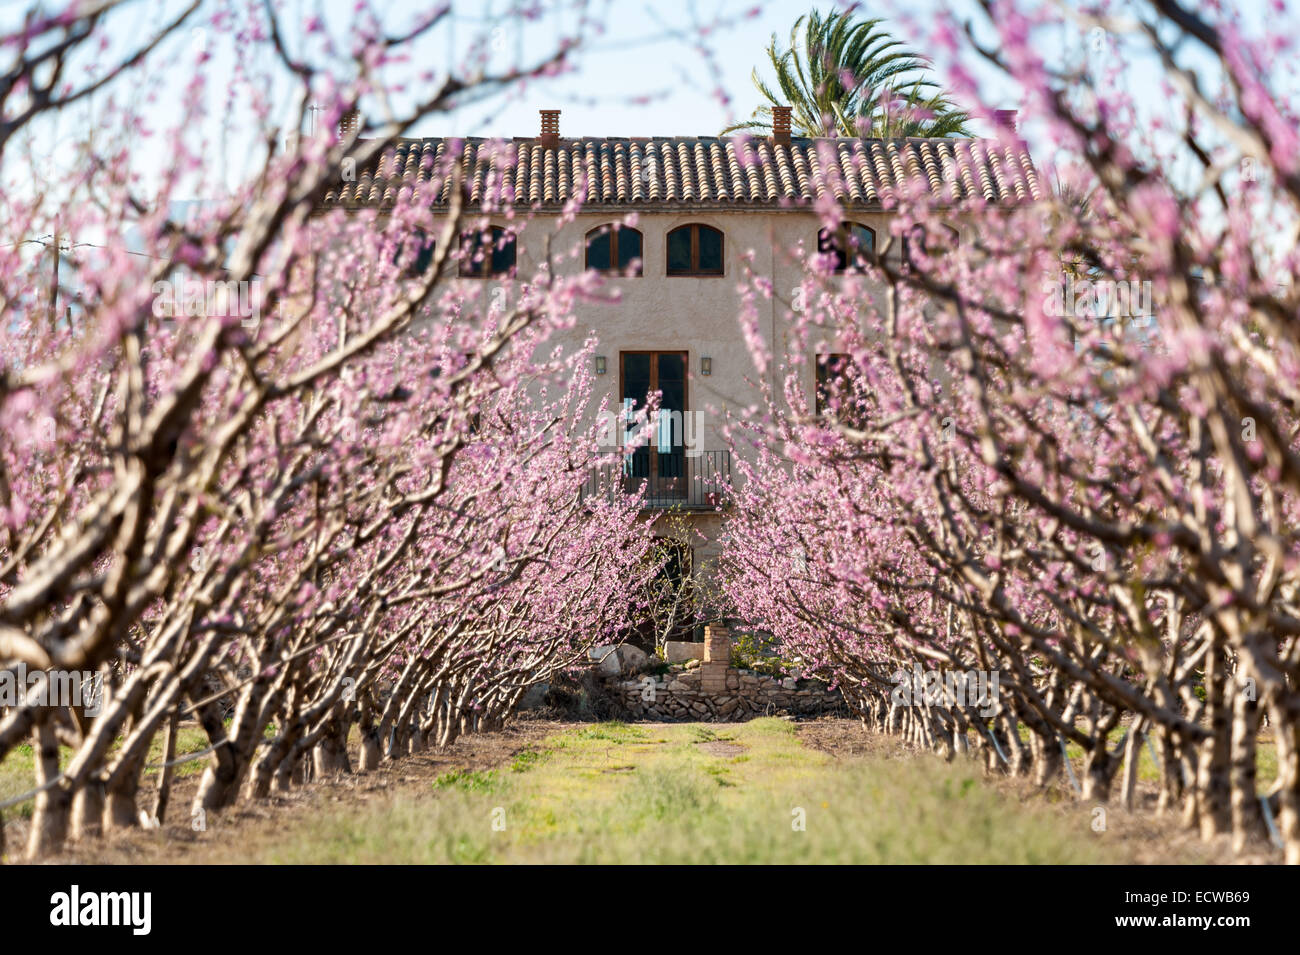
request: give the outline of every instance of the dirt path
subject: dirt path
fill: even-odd
[[[858,720],[851,719],[820,719],[796,724],[797,737],[804,746],[826,753],[838,759],[874,758],[885,759],[907,758],[910,754],[899,741],[891,737],[866,731]]]

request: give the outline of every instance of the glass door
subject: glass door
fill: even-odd
[[[649,496],[676,498],[686,494],[684,447],[683,443],[687,395],[686,373],[687,352],[621,352],[621,393],[624,412],[629,417],[645,405],[649,392],[661,392],[659,420],[652,431],[648,445],[636,449],[631,456],[628,469],[630,477],[650,480]]]

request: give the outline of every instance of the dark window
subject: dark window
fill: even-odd
[[[709,275],[723,275],[723,235],[719,230],[700,224],[689,224],[673,230],[668,234],[668,260],[667,271],[669,276]]]
[[[516,266],[516,237],[499,226],[491,226],[484,230],[463,233],[461,237],[462,256],[459,267],[459,274],[463,277],[490,277],[510,274]]]
[[[614,263],[613,248],[614,237],[608,227],[600,227],[587,235],[585,268],[604,272],[611,271]]]
[[[839,273],[859,269],[869,262],[874,261],[876,246],[874,230],[858,223],[845,222],[836,230],[821,229],[818,235],[818,252],[824,254],[834,256],[834,272]]]
[[[602,272],[634,276],[642,276],[642,234],[637,230],[626,226],[614,225],[601,225],[587,234],[585,268]]]
[[[683,442],[687,401],[687,354],[683,352],[622,352],[620,356],[623,406],[629,415],[645,405],[648,393],[661,392],[660,411],[672,416],[675,412],[676,424],[670,416],[667,424],[660,422],[660,429],[650,436],[649,444],[635,449],[629,462],[629,475],[636,477],[681,478],[684,473]]]
[[[630,640],[651,654],[665,640],[694,640],[696,592],[692,580],[693,565],[691,548],[687,542],[658,536],[647,559],[658,564],[659,569],[648,585],[643,613]]]
[[[688,227],[671,232],[668,237],[668,261],[667,269],[669,274],[687,274],[691,271],[692,236],[691,231]]]
[[[692,550],[687,542],[664,537],[655,538],[653,558],[663,561],[652,583],[652,611],[657,632],[666,640],[691,640],[693,636],[693,593],[691,587],[693,564]]]
[[[692,572],[692,551],[686,542],[672,538],[660,537],[655,539],[655,556],[662,559],[663,563],[657,577],[673,589],[677,590],[683,587],[689,582]]]
[[[394,264],[400,265],[405,262],[404,272],[409,277],[419,277],[427,272],[433,260],[436,242],[422,230],[416,230],[416,245],[413,259],[406,260],[405,256],[411,254],[406,251],[405,242],[399,245],[394,257]]]

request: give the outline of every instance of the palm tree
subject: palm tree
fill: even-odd
[[[925,74],[930,61],[909,51],[880,26],[882,19],[859,19],[849,11],[824,16],[815,10],[795,20],[787,49],[779,51],[774,33],[766,52],[775,72],[779,96],[753,71],[753,83],[769,103],[757,107],[751,120],[728,127],[723,133],[741,129],[771,131],[772,105],[792,106],[792,127],[797,135],[893,138],[912,136],[941,137],[967,134],[968,115],[954,106]]]
[[[1052,194],[1054,198],[1054,204],[1051,208],[1051,220],[1053,229],[1059,229],[1067,221],[1079,221],[1089,216],[1093,209],[1094,198],[1097,194],[1096,188],[1086,189],[1075,182],[1063,178],[1057,171],[1052,178]],[[1077,253],[1062,250],[1061,259],[1062,271],[1075,279],[1084,278],[1090,268]]]

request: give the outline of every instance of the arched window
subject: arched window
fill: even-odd
[[[410,278],[417,278],[427,272],[433,260],[436,244],[435,240],[427,235],[424,230],[416,229],[414,257],[408,258],[412,254],[406,251],[406,246],[404,242],[398,245],[393,261],[395,265],[404,265],[404,274]]]
[[[959,243],[959,234],[954,228],[942,224],[936,229],[929,229],[921,224],[916,224],[904,235],[902,251],[905,261],[910,264],[917,264],[915,256],[938,257],[954,250]]]
[[[834,256],[834,272],[839,273],[860,269],[869,262],[874,261],[876,246],[876,236],[874,230],[859,223],[845,221],[835,230],[821,229],[818,234],[818,250],[821,254]]]
[[[688,224],[670,231],[667,238],[667,275],[672,276],[719,276],[723,274],[723,234],[718,230],[704,224]]]
[[[516,267],[516,236],[499,226],[490,226],[484,230],[466,232],[461,234],[461,246],[462,254],[459,265],[459,275],[463,277],[477,277],[482,278],[508,275]]]
[[[585,268],[601,272],[629,276],[642,276],[643,235],[636,229],[618,224],[605,224],[589,231],[586,236]]]

